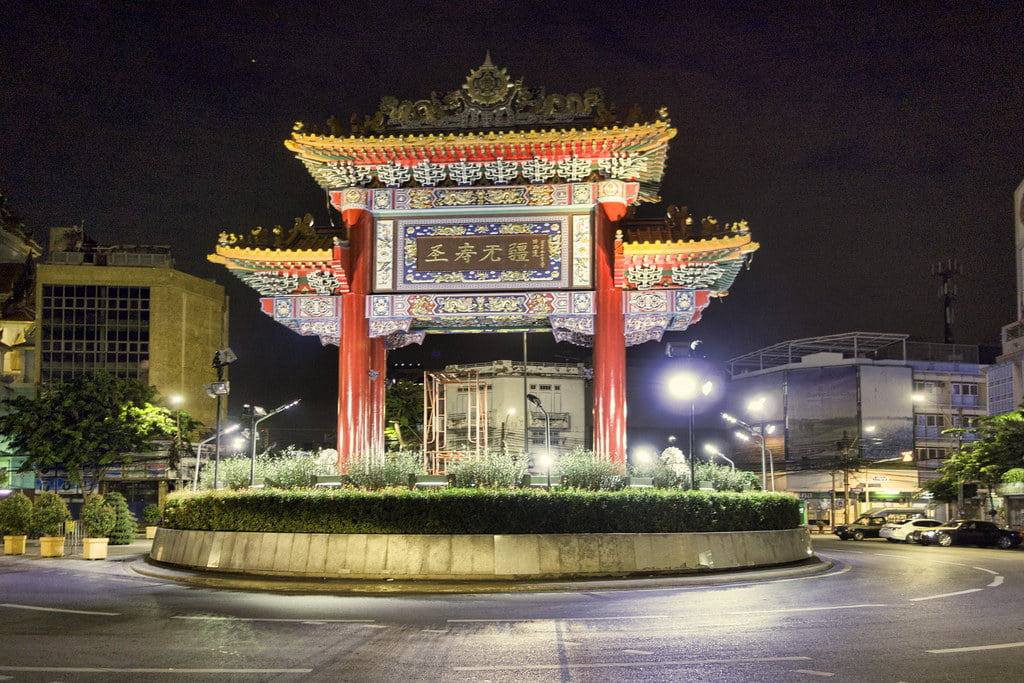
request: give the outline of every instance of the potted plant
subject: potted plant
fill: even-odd
[[[60,557],[64,555],[64,543],[63,526],[66,521],[70,520],[71,516],[66,503],[62,497],[52,492],[43,492],[36,499],[33,505],[33,528],[40,533],[40,557]]]
[[[80,522],[84,534],[83,541],[83,559],[106,559],[109,540],[108,536],[114,528],[116,517],[115,511],[108,505],[106,499],[101,495],[94,495],[83,505],[80,515]]]
[[[155,504],[149,504],[143,508],[142,515],[143,521],[145,525],[145,538],[150,539],[155,538],[156,532],[162,519],[162,511],[159,505]]]
[[[27,535],[32,525],[32,501],[21,492],[16,492],[0,501],[0,527],[4,534],[4,554],[13,555],[21,555],[25,553]]]

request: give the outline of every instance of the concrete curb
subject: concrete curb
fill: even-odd
[[[833,568],[833,562],[814,557],[786,566],[762,569],[712,571],[673,576],[640,576],[617,578],[544,581],[475,581],[318,579],[244,575],[198,570],[188,570],[140,557],[130,565],[132,570],[143,576],[203,587],[228,590],[310,594],[469,594],[537,592],[580,592],[600,590],[650,589],[760,582],[821,574]]]

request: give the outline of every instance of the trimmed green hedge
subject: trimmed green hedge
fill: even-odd
[[[665,533],[795,529],[800,524],[799,501],[791,496],[772,493],[732,493],[650,489],[609,491],[555,490],[492,490],[451,488],[425,491],[397,489],[374,492],[355,490],[276,490],[223,491],[173,495],[165,505],[163,527],[175,529],[297,533],[440,534],[609,533]]]

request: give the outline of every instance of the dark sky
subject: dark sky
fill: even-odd
[[[661,196],[699,216],[748,221],[761,248],[726,299],[712,303],[697,327],[670,340],[703,339],[709,356],[722,360],[783,340],[858,330],[906,333],[924,341],[942,341],[942,310],[931,265],[951,257],[962,264],[955,334],[958,343],[997,342],[1000,326],[1015,319],[1012,191],[1024,177],[1024,2],[636,2],[372,2],[356,3],[236,2],[211,3],[139,2],[69,2],[5,2],[0,10],[0,192],[40,241],[49,226],[80,224],[101,243],[171,244],[179,269],[224,283],[232,299],[233,408],[248,401],[272,407],[301,395],[306,403],[280,422],[282,428],[334,428],[336,351],[295,335],[258,312],[257,294],[206,260],[220,233],[284,224],[309,211],[326,225],[324,194],[282,144],[296,120],[312,123],[374,112],[382,95],[413,99],[458,88],[490,49],[494,63],[531,86],[562,94],[600,86],[621,113],[636,102],[648,112],[665,105],[679,133],[672,144]],[[507,334],[467,348],[454,337],[432,337],[425,346],[394,353],[392,360],[482,361],[521,353],[521,338]],[[531,334],[531,357],[584,358],[580,350]],[[650,343],[629,353],[632,360],[660,356],[663,346]]]

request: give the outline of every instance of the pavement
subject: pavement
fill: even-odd
[[[148,556],[153,540],[141,538],[128,545],[108,546],[108,558],[104,560],[84,560],[80,547],[67,546],[65,556],[60,558],[40,557],[38,540],[28,540],[25,555],[0,555],[0,565],[20,565],[27,568],[37,563],[59,563],[62,569],[108,573],[113,569],[123,567],[138,575],[194,586],[234,591],[310,594],[446,594],[532,592],[579,592],[596,590],[657,588],[761,582],[820,574],[831,569],[834,564],[814,556],[803,561],[779,567],[738,570],[710,570],[670,576],[663,575],[633,576],[614,578],[563,580],[454,581],[385,579],[377,580],[248,575],[183,568],[154,561]]]

